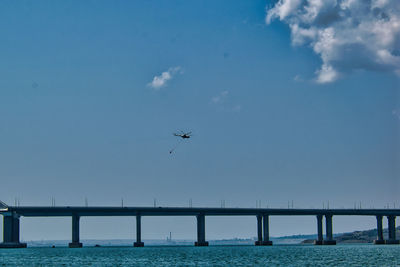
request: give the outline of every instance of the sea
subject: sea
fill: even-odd
[[[268,247],[259,247],[247,245],[243,246],[214,246],[204,247],[182,246],[149,246],[141,248],[127,247],[88,247],[78,248],[56,247],[30,247],[23,249],[0,249],[0,266],[143,266],[147,267],[152,266],[314,266],[400,266],[400,245],[383,245],[359,244],[343,245],[339,244],[335,246],[291,245],[276,245]]]

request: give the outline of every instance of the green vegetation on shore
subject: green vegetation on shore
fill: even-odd
[[[373,242],[377,237],[377,229],[369,229],[371,230],[357,231],[352,232],[348,233],[345,233],[334,235],[334,239],[339,243],[373,243]],[[311,243],[315,241],[312,239],[307,239],[301,242],[302,244]],[[387,229],[383,229],[384,239],[388,239],[388,231]],[[396,227],[396,236],[400,236],[400,227]]]

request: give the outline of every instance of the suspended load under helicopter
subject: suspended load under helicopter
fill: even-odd
[[[187,139],[190,139],[192,136],[192,132],[186,132],[181,131],[173,133],[173,136],[178,137],[180,137],[180,140],[178,142],[169,152],[171,154],[175,151],[182,142],[183,141]]]

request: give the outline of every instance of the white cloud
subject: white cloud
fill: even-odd
[[[317,82],[322,83],[326,83],[330,82],[335,81],[338,77],[339,76],[337,72],[332,66],[327,64],[323,64],[320,70],[316,71],[317,75]]]
[[[278,17],[282,20],[283,20],[289,15],[296,11],[296,10],[300,5],[302,1],[300,0],[280,0],[267,14],[267,23],[271,23],[270,22],[273,18]]]
[[[233,106],[232,105],[228,99],[229,91],[226,90],[221,92],[217,95],[212,97],[210,102],[218,107],[220,110],[234,112],[240,112],[241,110],[241,105],[238,104]]]
[[[395,110],[397,109],[393,110],[392,113],[392,114],[400,120],[400,109]]]
[[[229,91],[225,90],[227,91],[223,91],[219,94],[211,98],[211,102],[215,104],[224,102],[229,93]]]
[[[303,77],[302,79],[301,75],[295,75],[293,79],[295,82],[303,82]]]
[[[273,19],[277,19],[288,24],[291,29],[292,45],[309,45],[316,54],[320,56],[322,63],[321,68],[316,71],[316,82],[325,83],[337,80],[341,75],[358,69],[391,72],[400,74],[400,0],[279,0],[271,9],[267,10],[266,21],[269,25]]]
[[[167,82],[173,78],[175,74],[179,73],[178,72],[182,73],[181,69],[182,68],[178,66],[176,67],[169,68],[167,71],[162,72],[159,76],[155,76],[153,79],[148,85],[150,87],[157,91],[161,88],[167,85]]]

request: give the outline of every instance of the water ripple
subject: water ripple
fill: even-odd
[[[142,248],[124,247],[106,247],[97,248],[85,247],[81,249],[53,248],[0,249],[0,266],[144,266],[148,267],[155,266],[311,266],[315,267],[324,266],[400,266],[400,246],[348,245],[326,246],[291,245],[285,246],[280,245],[269,247],[241,246],[182,247],[146,247]]]

